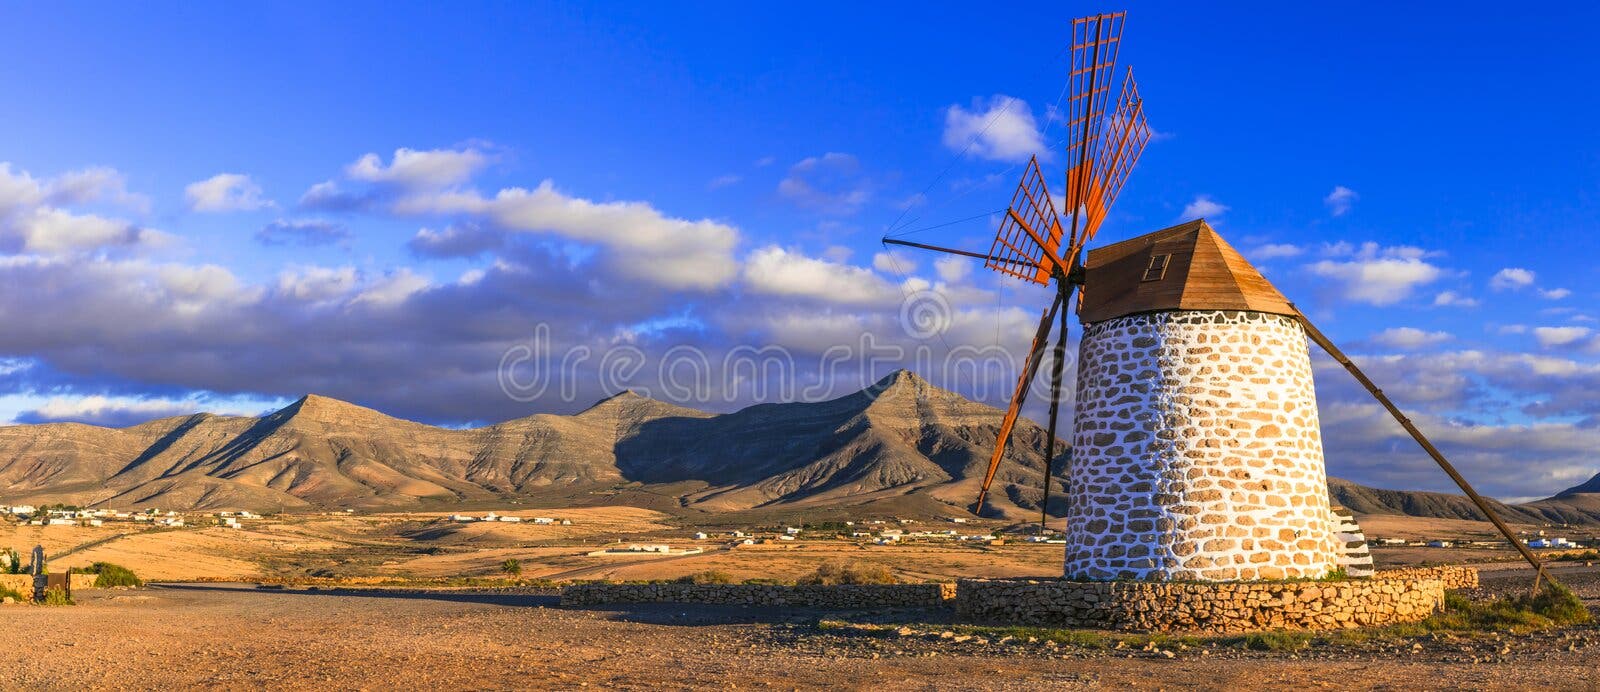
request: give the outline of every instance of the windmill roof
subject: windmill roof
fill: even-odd
[[[1201,218],[1089,251],[1085,264],[1086,275],[1079,315],[1082,322],[1091,323],[1138,313],[1171,310],[1236,310],[1295,315],[1295,308],[1266,278]]]

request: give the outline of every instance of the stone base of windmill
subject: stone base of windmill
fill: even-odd
[[[962,580],[957,584],[955,605],[959,619],[975,623],[1135,631],[1234,633],[1287,629],[1326,630],[1381,626],[1423,620],[1442,608],[1446,589],[1476,586],[1476,571],[1464,568],[1432,568],[1388,574],[1380,571],[1373,578],[1330,581],[1235,582],[1153,582],[1131,581],[1088,582],[1047,579]]]

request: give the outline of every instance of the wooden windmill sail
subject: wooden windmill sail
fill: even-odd
[[[1039,368],[1052,331],[1056,331],[1050,384],[1041,526],[1044,520],[1056,452],[1058,415],[1068,324],[1066,308],[1077,294],[1079,317],[1087,324],[1118,316],[1147,312],[1199,308],[1283,315],[1302,325],[1306,336],[1346,368],[1398,421],[1537,571],[1535,589],[1545,574],[1540,561],[1420,431],[1372,381],[1300,312],[1201,219],[1095,250],[1085,267],[1085,245],[1094,238],[1152,135],[1131,69],[1124,72],[1113,107],[1109,106],[1126,17],[1125,11],[1074,19],[1065,113],[1068,130],[1062,209],[1057,208],[1037,158],[1030,159],[987,254],[884,237],[884,242],[984,259],[985,266],[1013,278],[1056,288],[1054,301],[1043,312],[997,438],[973,511],[981,513],[1017,418]]]
[[[1043,313],[1022,373],[1010,403],[978,497],[977,510],[981,510],[1058,316],[1059,327],[1052,364],[1046,478],[1046,496],[1054,455],[1068,323],[1065,307],[1083,281],[1082,261],[1085,244],[1094,237],[1152,134],[1130,69],[1123,75],[1114,107],[1108,110],[1126,15],[1123,11],[1074,20],[1065,114],[1069,139],[1063,195],[1067,223],[1063,223],[1036,157],[1030,159],[987,255],[980,255],[989,269],[1041,285],[1055,285],[1057,297]],[[886,238],[884,242],[945,251],[949,249]]]

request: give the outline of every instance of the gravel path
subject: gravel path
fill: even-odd
[[[915,637],[866,637],[817,630],[815,613],[651,606],[614,610],[557,609],[553,596],[496,592],[396,592],[372,593],[256,589],[253,585],[188,585],[140,590],[85,593],[76,608],[0,606],[0,679],[6,689],[161,689],[203,687],[238,689],[574,689],[584,686],[635,688],[747,687],[881,689],[1037,689],[1041,686],[1192,689],[1286,686],[1408,689],[1452,687],[1513,688],[1582,686],[1600,660],[1600,635],[1593,630],[1470,644],[1428,641],[1417,647],[1282,654],[1188,650],[1176,653],[1060,651],[1042,646],[999,646]]]

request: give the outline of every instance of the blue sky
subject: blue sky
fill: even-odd
[[[971,266],[911,253],[882,257],[881,234],[977,218],[917,234],[917,239],[984,250],[1027,152],[1044,152],[1059,177],[1061,133],[1047,113],[1061,91],[1068,21],[1099,6],[813,5],[795,9],[721,5],[547,3],[422,5],[280,3],[252,6],[0,5],[0,128],[0,320],[0,421],[82,420],[118,424],[197,409],[258,413],[312,390],[429,422],[458,425],[581,408],[621,383],[716,411],[764,400],[842,394],[928,349],[934,362],[960,346],[1018,348],[1044,297]],[[1156,137],[1102,231],[1102,243],[1203,215],[1436,431],[1442,445],[1500,497],[1542,496],[1594,474],[1600,368],[1594,221],[1600,211],[1600,91],[1588,88],[1600,64],[1589,38],[1600,11],[1575,5],[1511,14],[1502,6],[1318,8],[1134,3],[1121,63],[1134,66]],[[1380,486],[1444,489],[1448,483],[1325,361],[1318,369],[1331,473]],[[727,367],[711,375],[713,396],[676,397],[650,366],[628,373],[625,353],[655,364],[675,346],[699,349],[720,365],[740,346],[780,346],[804,363],[806,390],[762,389]],[[510,350],[534,342],[546,354],[589,348],[568,390],[509,397],[500,376]],[[904,356],[824,373],[822,354],[867,332]],[[951,314],[939,335],[910,335],[899,324],[906,295],[935,292]],[[934,366],[930,380],[998,404],[1009,391],[1004,375],[942,378]],[[986,123],[1001,120],[963,156],[972,121]]]

